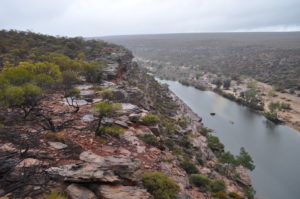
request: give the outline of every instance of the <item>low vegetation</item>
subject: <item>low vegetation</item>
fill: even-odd
[[[160,120],[159,116],[150,113],[146,115],[141,117],[142,118],[140,118],[143,123],[148,126],[152,126],[158,124],[158,123]]]
[[[174,199],[179,191],[179,187],[176,182],[165,174],[157,172],[148,172],[150,173],[145,173],[143,177],[143,183],[147,190],[153,195],[154,199]]]
[[[153,146],[158,146],[158,141],[156,137],[156,136],[149,134],[145,134],[138,137],[145,142],[147,144]]]

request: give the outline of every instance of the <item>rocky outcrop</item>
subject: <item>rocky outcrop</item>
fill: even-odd
[[[150,199],[152,198],[150,194],[144,189],[138,188],[140,187],[128,186],[116,186],[104,185],[100,185],[97,190],[98,194],[102,196],[103,199]]]
[[[91,152],[86,151],[80,154],[80,159],[84,162],[75,163],[62,166],[58,167],[52,167],[46,170],[50,175],[63,177],[64,181],[75,182],[99,182],[114,183],[119,182],[123,180],[137,181],[141,178],[140,165],[140,161],[134,158],[117,156],[111,156],[105,157],[99,156]]]

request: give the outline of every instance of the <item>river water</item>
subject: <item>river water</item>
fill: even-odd
[[[241,147],[244,147],[252,157],[256,166],[255,170],[250,173],[252,180],[252,184],[257,192],[256,196],[265,199],[300,199],[300,133],[284,125],[275,125],[268,121],[262,116],[250,110],[246,107],[240,105],[210,91],[201,91],[191,87],[185,86],[175,81],[161,80],[157,79],[159,82],[168,84],[170,89],[180,98],[196,113],[203,118],[203,122],[205,126],[215,130],[215,135],[219,137],[221,141],[225,146],[225,150],[237,155]],[[217,114],[214,116],[210,115],[211,111]]]

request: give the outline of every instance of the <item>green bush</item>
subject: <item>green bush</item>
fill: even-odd
[[[191,174],[190,176],[190,180],[195,186],[200,187],[205,187],[209,184],[210,180],[208,177],[208,176],[201,174]]]
[[[246,186],[245,191],[246,195],[248,199],[254,199],[254,194],[255,196],[256,192],[252,186],[251,185],[247,187]]]
[[[235,156],[233,155],[229,152],[224,152],[226,153],[222,153],[219,158],[219,161],[222,163],[228,163],[226,164],[236,165],[237,162]]]
[[[234,192],[229,192],[228,195],[231,199],[243,199],[243,197],[238,194]]]
[[[215,152],[219,153],[224,151],[224,145],[220,142],[219,138],[215,136],[209,135],[208,137],[207,135],[208,147],[210,148],[214,151],[212,152]]]
[[[145,134],[138,137],[145,142],[145,143],[149,145],[156,146],[158,145],[158,141],[156,137],[157,136],[154,136],[150,134]]]
[[[185,159],[185,160],[181,162],[180,166],[189,174],[196,174],[200,172],[198,170],[194,163],[189,160]]]
[[[115,125],[111,125],[113,126],[108,126],[100,128],[97,132],[97,135],[101,136],[106,135],[118,136],[124,134],[124,129],[122,127]]]
[[[179,187],[175,181],[166,175],[162,173],[156,172],[148,172],[150,173],[145,173],[143,177],[143,183],[146,188],[154,197],[154,199],[174,199],[179,191]]]
[[[223,180],[211,180],[209,184],[209,189],[213,192],[221,192],[226,190],[226,186]]]
[[[252,157],[249,155],[248,151],[247,153],[243,147],[240,149],[240,153],[238,157],[237,158],[237,164],[239,164],[247,168],[252,171],[253,169],[254,171],[255,167]]]
[[[72,85],[76,84],[80,82],[80,80],[77,73],[73,71],[63,71],[62,74],[62,82],[67,88],[72,87]]]
[[[47,197],[46,195],[45,199],[67,199],[67,197],[63,194],[61,194],[55,191],[51,191],[51,192]]]
[[[148,114],[144,116],[143,116],[140,118],[144,124],[148,126],[152,126],[158,124],[158,123],[160,120],[160,119],[157,115],[153,114]]]
[[[213,193],[212,195],[214,199],[228,199],[227,194],[224,192],[216,192],[218,193]]]

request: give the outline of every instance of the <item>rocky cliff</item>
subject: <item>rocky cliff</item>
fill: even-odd
[[[133,55],[124,48],[113,46],[107,53],[95,56],[90,58],[107,61],[107,65],[102,71],[102,78],[101,83],[88,83],[83,79],[82,83],[75,86],[80,91],[79,96],[71,102],[79,107],[76,113],[61,90],[54,90],[43,98],[40,106],[47,111],[47,117],[37,117],[32,114],[25,120],[17,116],[15,111],[8,109],[3,109],[5,127],[0,129],[0,196],[7,198],[43,198],[51,192],[66,193],[69,198],[75,199],[94,198],[117,199],[171,198],[167,196],[158,197],[154,189],[145,184],[145,173],[154,172],[160,172],[165,174],[178,185],[179,189],[175,191],[175,197],[180,199],[213,198],[246,198],[251,183],[246,169],[242,166],[234,167],[219,161],[214,150],[209,145],[207,137],[207,130],[201,122],[201,118],[194,113],[164,85],[160,85],[156,80],[139,69],[136,63],[132,62]],[[102,128],[111,127],[101,134],[95,133],[95,129],[99,122],[99,117],[95,112],[94,105],[100,102],[109,102],[118,103],[121,107],[112,115],[107,115],[100,120]],[[202,182],[192,180],[191,175],[203,175],[207,181]],[[55,126],[55,133],[45,127],[46,123]],[[218,185],[209,182],[219,182],[221,188],[214,188]]]

